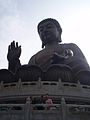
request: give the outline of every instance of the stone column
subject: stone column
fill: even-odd
[[[32,108],[31,101],[30,97],[27,97],[25,107],[25,120],[32,120]]]
[[[64,98],[62,96],[61,101],[61,106],[62,116],[62,120],[66,120],[66,103]]]

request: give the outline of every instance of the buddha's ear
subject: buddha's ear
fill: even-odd
[[[42,41],[42,47],[43,49],[45,45]]]
[[[62,43],[61,35],[60,35],[58,39],[59,44],[61,41]]]

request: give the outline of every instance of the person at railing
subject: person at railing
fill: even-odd
[[[33,102],[31,103],[35,105],[33,109],[36,110],[44,110],[45,108],[45,106],[43,104],[45,103],[43,97],[43,95],[39,96],[41,97],[34,97],[32,101]]]
[[[48,110],[52,108],[53,106],[53,102],[52,98],[47,94],[49,93],[45,94],[43,97],[43,100],[46,105],[45,109],[46,108]]]

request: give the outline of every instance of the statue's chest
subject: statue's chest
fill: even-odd
[[[41,64],[46,62],[50,62],[51,59],[54,53],[59,53],[57,54],[63,55],[64,49],[60,48],[54,48],[52,49],[48,49],[47,51],[47,49],[42,52],[43,53],[38,54],[36,60],[38,64]]]

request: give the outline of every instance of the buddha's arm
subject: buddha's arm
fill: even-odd
[[[18,46],[18,43],[15,44],[14,40],[13,43],[12,41],[8,48],[8,52],[7,56],[8,62],[8,70],[9,70],[14,73],[15,73],[15,72],[21,65],[19,58],[21,54],[21,46]]]
[[[82,59],[88,64],[87,60],[86,59],[86,58],[81,50],[76,44],[72,43],[69,45],[73,52],[73,56],[78,57],[76,58],[81,58]]]
[[[18,59],[14,59],[16,60],[10,61],[8,63],[8,70],[14,73],[15,73],[17,69],[21,66],[20,60]]]

